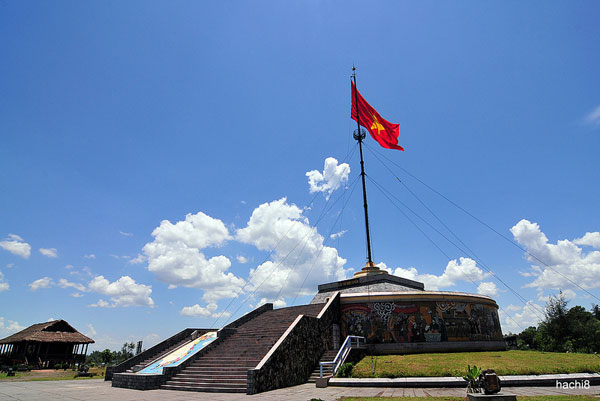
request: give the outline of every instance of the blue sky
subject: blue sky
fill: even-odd
[[[97,341],[95,348],[118,348],[125,341],[144,340],[147,346],[186,327],[217,327],[266,300],[284,306],[309,302],[319,283],[349,277],[366,262],[358,160],[350,115],[350,76],[353,63],[358,67],[358,90],[389,121],[400,124],[400,143],[407,151],[384,150],[368,137],[365,148],[374,260],[397,274],[424,281],[428,289],[490,293],[501,306],[504,331],[519,331],[537,319],[547,297],[562,290],[574,304],[600,303],[600,236],[598,151],[600,144],[600,35],[598,2],[326,2],[310,1],[148,2],[5,1],[0,4],[0,258],[0,337],[49,318],[63,318]],[[458,249],[413,215],[426,237],[403,216],[409,209],[393,205],[378,188],[379,184],[439,230],[446,230],[408,190],[413,191],[478,257]],[[548,267],[505,241],[411,177],[406,170],[542,260]],[[522,300],[486,270],[486,266],[519,295]]]

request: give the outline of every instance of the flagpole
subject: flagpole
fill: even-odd
[[[357,89],[355,68],[353,65],[352,72],[353,70],[352,76],[355,89],[353,94],[356,107],[356,113],[357,129],[353,136],[359,143],[362,186],[363,190],[363,199],[365,220],[367,251],[367,263],[365,268],[371,268],[375,267],[372,258],[370,234],[368,214],[368,208],[366,190],[364,163],[362,147],[362,141],[366,136],[365,132],[361,129],[359,112],[358,107]]]

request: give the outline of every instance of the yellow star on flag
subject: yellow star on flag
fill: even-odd
[[[385,129],[382,124],[379,123],[376,116],[373,114],[372,113],[373,122],[371,127],[369,128],[374,129],[376,129],[378,133],[381,131],[385,131]]]

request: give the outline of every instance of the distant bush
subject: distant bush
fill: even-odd
[[[17,364],[19,365],[15,365],[14,368],[15,371],[23,372],[30,371],[32,367],[26,364]]]

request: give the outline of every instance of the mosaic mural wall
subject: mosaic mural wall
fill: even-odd
[[[343,339],[348,335],[355,335],[364,336],[368,343],[376,344],[381,343],[428,342],[459,341],[502,341],[502,333],[496,307],[480,303],[423,301],[411,303],[401,302],[383,302],[359,303],[342,305],[341,326]]]

